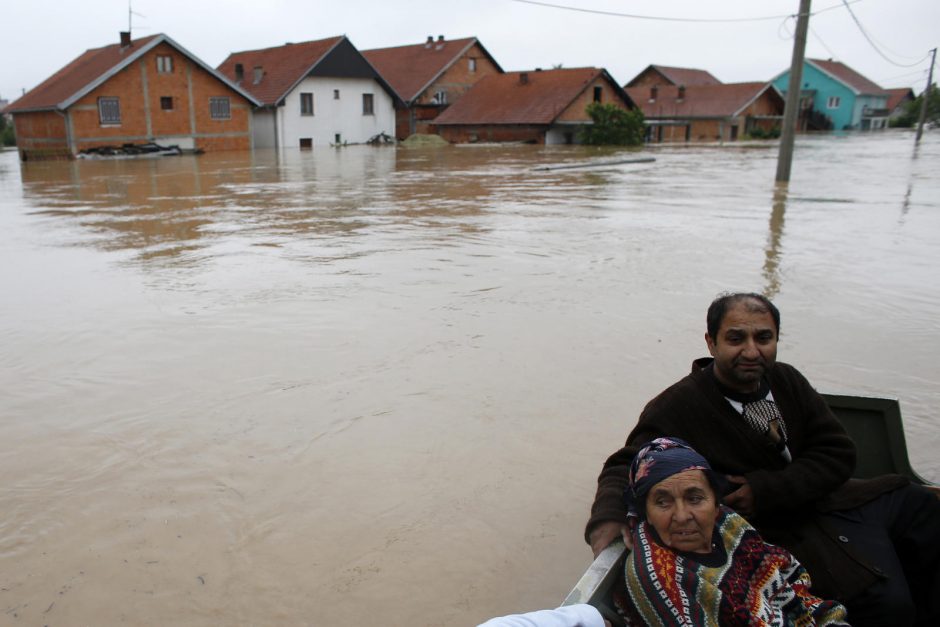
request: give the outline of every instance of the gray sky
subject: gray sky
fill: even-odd
[[[768,80],[789,66],[795,20],[782,17],[761,21],[729,23],[681,22],[627,18],[539,6],[511,0],[383,0],[133,0],[133,36],[165,33],[215,68],[230,52],[324,38],[345,33],[359,49],[421,43],[429,35],[451,38],[477,36],[505,70],[590,66],[605,67],[621,85],[651,63],[707,69],[723,82]],[[913,86],[919,94],[926,82],[928,50],[940,44],[940,0],[850,0],[851,9],[883,54],[904,68],[884,60],[866,39],[840,0],[815,0],[806,56],[840,60],[884,87]],[[5,1],[2,10],[0,98],[15,100],[87,49],[114,43],[128,24],[128,0]],[[548,3],[601,11],[671,18],[726,19],[792,15],[798,10],[799,0],[543,0]]]

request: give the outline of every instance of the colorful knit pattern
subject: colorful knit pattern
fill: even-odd
[[[763,542],[758,533],[741,516],[723,507],[717,525],[728,559],[721,566],[706,566],[687,553],[680,554],[658,543],[651,534],[649,524],[642,521],[634,531],[634,550],[626,564],[625,577],[632,608],[625,608],[629,624],[656,626],[695,626],[800,627],[818,625],[845,626],[846,610],[834,601],[825,601],[811,595],[809,574],[786,550]]]

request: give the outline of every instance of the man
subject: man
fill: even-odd
[[[692,372],[648,403],[624,447],[608,459],[599,477],[597,493],[585,536],[596,554],[624,532],[627,520],[622,496],[628,481],[629,466],[641,443],[663,436],[681,437],[708,459],[716,471],[726,474],[733,488],[723,502],[748,518],[768,542],[786,547],[810,571],[815,595],[845,603],[852,626],[885,625],[940,625],[940,501],[929,491],[896,474],[869,480],[850,479],[855,463],[855,446],[822,398],[794,367],[775,361],[781,316],[774,305],[762,295],[738,293],[720,296],[709,306],[705,339],[711,357],[694,361]]]

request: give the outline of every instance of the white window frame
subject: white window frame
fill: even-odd
[[[314,96],[312,92],[300,92],[300,114],[303,116],[311,116],[315,115],[315,111]]]
[[[100,125],[105,126],[116,126],[121,124],[120,97],[99,97],[97,103],[98,108]]]
[[[231,101],[229,97],[209,97],[209,104],[210,118],[213,120],[227,120],[231,119]]]
[[[156,65],[158,73],[173,73],[173,57],[168,55],[156,55]]]
[[[477,68],[477,59],[471,56],[468,60],[468,68],[469,72],[473,73],[476,72]]]
[[[841,103],[841,98],[838,96],[828,96],[827,107],[829,109],[836,109],[840,107]]]

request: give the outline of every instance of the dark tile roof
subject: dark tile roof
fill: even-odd
[[[827,73],[835,77],[860,94],[869,95],[886,95],[885,90],[870,80],[846,65],[840,62],[831,60],[807,59],[807,61],[815,65]]]
[[[208,72],[253,102],[250,96],[228,82],[225,78],[163,33],[133,40],[130,46],[123,47],[118,43],[100,48],[91,48],[7,107],[4,111],[9,113],[42,110],[64,109],[154,47],[165,42],[195,62]]]
[[[655,101],[650,101],[651,91],[650,87],[626,88],[627,92],[647,118],[679,117],[684,118],[721,118],[734,116],[759,96],[766,89],[770,89],[779,101],[782,114],[784,104],[783,99],[768,82],[745,82],[714,85],[686,86],[683,101],[678,100],[679,87],[675,86],[658,86]]]
[[[457,101],[434,120],[437,125],[473,124],[550,124],[592,83],[600,76],[604,76],[624,99],[625,104],[631,104],[627,96],[602,68],[574,68],[497,74],[484,77]],[[526,79],[523,83],[523,73]]]
[[[691,68],[675,67],[661,65],[651,64],[627,84],[629,86],[641,75],[651,68],[657,71],[674,85],[696,86],[701,85],[710,85],[721,84],[721,81],[705,70]]]
[[[366,50],[361,53],[392,87],[403,101],[410,102],[418,98],[428,86],[472,46],[480,42],[474,37],[450,40],[432,40],[421,44]],[[495,66],[501,70],[493,58],[483,49]]]
[[[216,69],[230,80],[236,81],[235,67],[237,63],[243,65],[244,77],[238,84],[265,105],[274,105],[308,74],[313,67],[346,37],[339,36],[326,39],[297,43],[291,43],[275,47],[231,53]],[[254,67],[261,67],[263,72],[260,82],[254,83]]]

